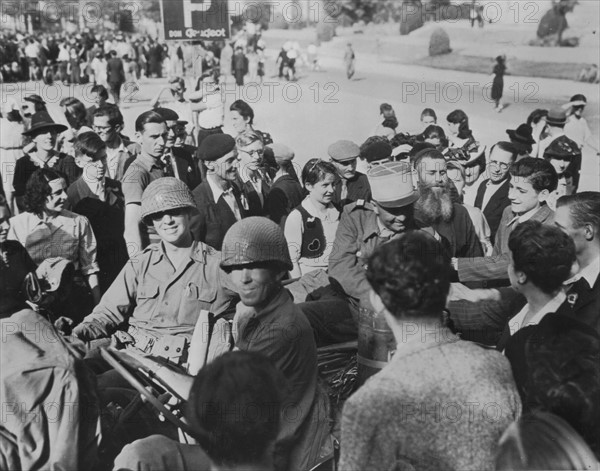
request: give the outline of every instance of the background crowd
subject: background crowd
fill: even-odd
[[[62,383],[48,389],[43,374],[23,386],[33,355],[27,327],[41,321],[60,337],[60,343],[39,341],[36,349],[47,349],[47,367],[78,371],[62,381],[96,399],[94,416],[85,418],[74,432],[65,419],[48,424],[32,421],[32,410],[19,412],[0,426],[1,467],[44,468],[65,459],[74,469],[84,463],[103,469],[208,468],[217,469],[311,469],[331,442],[326,391],[317,349],[361,341],[365,318],[382,321],[394,346],[385,345],[385,358],[352,357],[340,376],[353,379],[341,416],[341,469],[591,469],[598,466],[600,447],[600,192],[578,191],[584,147],[599,152],[583,114],[588,100],[580,93],[553,110],[536,109],[506,132],[506,138],[487,147],[471,131],[468,114],[459,108],[443,117],[428,107],[415,119],[421,130],[415,134],[400,129],[393,107],[383,102],[373,135],[360,144],[345,135],[299,168],[294,150],[256,126],[253,107],[238,99],[226,110],[218,87],[225,74],[243,86],[246,74],[261,76],[260,57],[265,48],[256,32],[230,44],[205,48],[200,44],[163,45],[149,38],[99,37],[89,34],[35,38],[2,38],[3,80],[53,79],[69,83],[94,82],[90,103],[67,97],[61,104],[68,126],[54,122],[38,94],[3,105],[1,126],[0,311],[3,321],[19,326],[2,356],[2,391],[9,401],[23,394],[36,405],[61,396]],[[100,356],[98,348],[110,346],[167,360],[187,387],[183,411],[189,439],[178,441],[175,429],[126,405],[136,393]],[[167,73],[170,82],[135,120],[135,135],[124,136],[124,119],[118,105],[122,83]],[[296,48],[290,43],[281,51],[279,75],[293,79]],[[198,324],[226,332],[220,343],[211,340],[199,355]],[[228,407],[254,407],[257,415],[227,414]],[[184,77],[191,72],[198,85],[188,93]],[[75,435],[78,444],[67,451],[60,446]],[[224,120],[231,122],[235,135],[223,133]],[[79,366],[64,364],[66,350]],[[364,384],[366,367],[377,373]]]

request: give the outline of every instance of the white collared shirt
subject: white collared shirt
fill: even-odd
[[[481,207],[481,210],[484,210],[492,197],[500,188],[506,181],[504,178],[501,182],[495,183],[490,180],[487,181]]]
[[[579,279],[584,278],[588,283],[590,287],[593,287],[600,274],[600,257],[596,257],[594,261],[593,261],[584,268],[580,270],[577,274],[565,282],[564,285],[570,285],[578,281]]]
[[[234,195],[233,190],[230,184],[227,190],[223,190],[220,185],[216,182],[211,174],[207,174],[207,180],[214,197],[215,203],[218,202],[219,198],[223,195],[224,199],[228,205],[231,209],[237,221],[241,220],[241,213]]]
[[[557,311],[560,306],[566,300],[566,294],[562,290],[553,298],[536,313],[530,318],[525,326],[524,323],[526,317],[530,311],[529,303],[527,303],[519,313],[509,321],[510,334],[513,335],[518,331],[524,327],[539,324],[546,315]]]

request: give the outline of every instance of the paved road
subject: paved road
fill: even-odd
[[[419,130],[420,111],[426,107],[435,108],[443,127],[447,113],[461,107],[471,118],[471,126],[477,139],[489,146],[499,140],[507,139],[506,130],[524,122],[528,114],[535,108],[550,108],[564,101],[562,90],[542,89],[533,81],[506,83],[505,100],[509,106],[499,115],[487,99],[489,79],[470,74],[446,73],[442,71],[365,60],[357,65],[357,75],[351,82],[345,77],[340,60],[325,57],[322,62],[326,72],[300,71],[298,83],[281,82],[274,76],[275,66],[271,60],[267,65],[267,76],[262,86],[252,84],[240,89],[230,82],[222,91],[228,107],[237,97],[248,101],[255,110],[257,128],[271,133],[275,140],[287,144],[295,150],[299,165],[314,157],[325,158],[328,145],[338,139],[351,139],[360,144],[372,133],[379,121],[378,107],[381,103],[388,102],[394,106],[400,124],[399,129],[411,132]],[[28,83],[19,85],[9,84],[2,85],[2,100],[36,92],[51,102],[50,109],[55,119],[63,121],[58,104],[61,98],[70,95],[85,99],[90,86],[67,87]],[[149,101],[165,85],[166,80],[151,79],[142,82],[141,92],[130,94],[121,108],[126,120],[125,133],[134,137],[134,121],[138,114],[149,109]],[[581,189],[600,190],[600,158],[585,154],[581,184]],[[594,132],[598,139],[598,115],[597,100],[589,110]],[[230,121],[226,113],[226,127]]]

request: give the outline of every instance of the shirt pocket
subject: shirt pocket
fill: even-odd
[[[144,283],[138,287],[137,296],[137,306],[135,310],[135,317],[139,319],[148,320],[150,319],[157,305],[157,300],[159,293],[159,285],[156,283]]]
[[[204,309],[210,311],[213,304],[217,297],[217,285],[201,282],[192,281],[187,283],[183,290],[181,298],[180,307],[178,315],[178,320],[180,324],[190,324],[195,325],[200,311]]]

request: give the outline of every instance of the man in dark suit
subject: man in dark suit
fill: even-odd
[[[557,313],[570,316],[593,327],[600,333],[600,203],[600,192],[583,192],[574,195],[564,196],[558,200],[554,223],[574,240],[579,271],[570,281],[566,301],[558,308]]]
[[[332,203],[341,211],[345,205],[360,200],[367,202],[371,200],[371,189],[366,175],[356,171],[357,161],[360,154],[360,149],[358,145],[350,141],[344,140],[336,142],[329,146],[328,153],[338,171],[340,178],[334,185],[334,192]]]
[[[204,242],[217,250],[221,250],[223,240],[228,229],[236,222],[248,216],[248,203],[235,184],[238,174],[239,161],[234,138],[226,134],[214,134],[205,138],[201,144],[199,151],[199,156],[207,177],[199,186],[194,189],[193,194],[198,210],[192,214],[191,228],[195,239]]]
[[[115,104],[119,106],[120,98],[120,91],[121,87],[125,81],[125,74],[122,60],[117,57],[117,52],[114,50],[110,51],[111,58],[107,61],[107,80]]]
[[[195,148],[184,143],[185,137],[185,125],[188,122],[179,120],[179,115],[174,111],[168,108],[156,108],[154,111],[161,115],[165,121],[167,126],[168,132],[166,143],[166,151],[161,159],[165,167],[166,176],[172,176],[177,178],[185,183],[192,190],[200,184],[201,180],[200,172],[194,156],[196,152]]]
[[[488,165],[490,178],[483,181],[478,188],[475,203],[476,208],[481,209],[490,227],[491,233],[490,239],[493,245],[504,209],[511,204],[508,196],[510,176],[509,171],[510,165],[515,162],[518,152],[516,148],[510,143],[501,141],[495,144],[490,151],[490,159]]]

